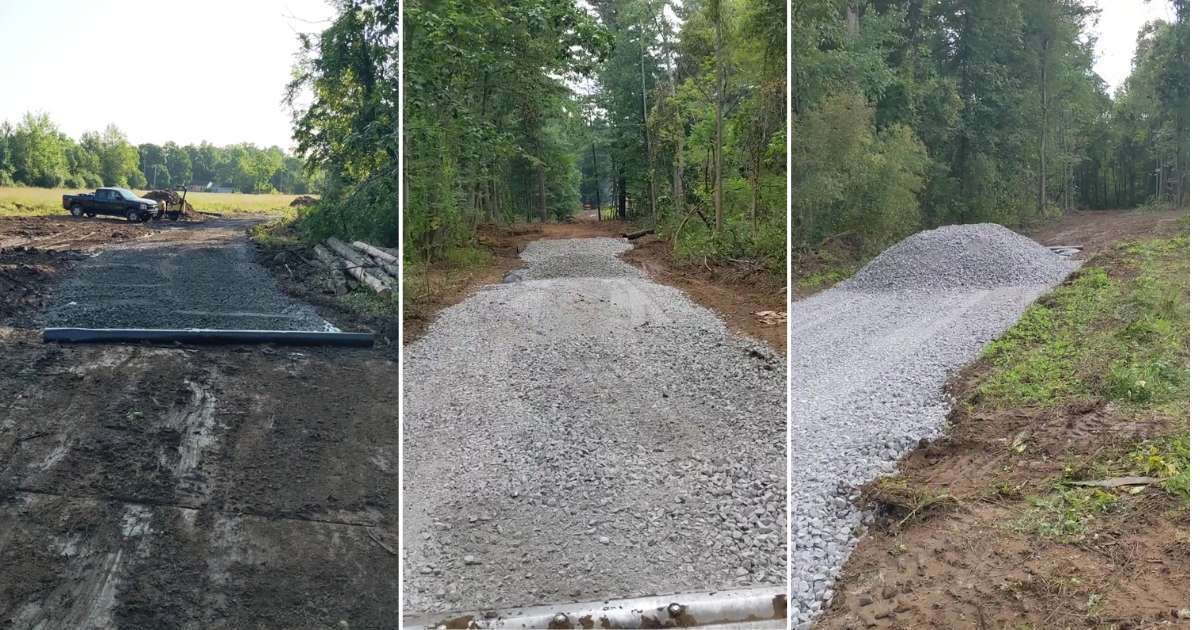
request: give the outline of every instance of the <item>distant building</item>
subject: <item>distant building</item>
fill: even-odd
[[[202,192],[225,193],[233,193],[234,191],[232,184],[227,184],[218,186],[213,185],[207,184],[191,184],[188,188],[189,192]]]

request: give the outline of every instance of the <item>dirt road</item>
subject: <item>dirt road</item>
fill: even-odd
[[[270,628],[391,628],[398,613],[396,558],[397,460],[395,349],[327,350],[251,347],[56,346],[39,343],[35,324],[51,316],[30,299],[28,308],[5,314],[0,324],[0,471],[0,628]],[[68,291],[91,291],[86,282],[106,260],[147,257],[157,263],[197,253],[242,269],[240,277],[259,276],[238,226],[218,222],[160,230],[148,225],[142,237],[105,243],[71,238],[71,230],[116,229],[117,223],[56,221],[66,226],[58,246],[88,248],[85,260],[47,256],[41,277],[51,284],[51,311]],[[201,304],[233,289],[217,274],[197,273],[186,288]],[[13,222],[0,222],[0,240],[16,238]],[[289,302],[276,292],[261,298],[277,304]],[[184,276],[167,273],[160,282],[172,284]]]
[[[622,238],[535,240],[520,254],[526,267],[443,311],[423,336],[405,347],[404,506],[405,616],[428,613],[783,583],[785,577],[785,373],[783,361],[765,345],[733,336],[716,315],[694,304],[679,290],[656,283],[617,257],[630,247]]]

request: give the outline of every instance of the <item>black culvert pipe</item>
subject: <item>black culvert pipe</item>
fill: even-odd
[[[290,345],[352,347],[372,347],[374,340],[373,335],[368,333],[248,330],[196,329],[99,329],[77,328],[45,328],[42,336],[44,342],[79,343],[137,343],[141,342],[162,343],[221,344],[246,344],[269,343]]]

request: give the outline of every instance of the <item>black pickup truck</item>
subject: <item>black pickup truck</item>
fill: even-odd
[[[139,197],[129,190],[117,187],[97,188],[94,194],[63,195],[62,206],[76,217],[84,216],[93,217],[97,215],[120,216],[132,222],[144,222],[159,215],[161,210],[158,201]]]

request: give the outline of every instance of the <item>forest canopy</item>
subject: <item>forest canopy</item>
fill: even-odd
[[[1108,86],[1094,73],[1095,41],[1091,28],[1099,8],[1082,0],[811,0],[793,4],[793,109],[794,121],[793,204],[794,246],[806,251],[835,236],[850,239],[867,255],[919,229],[945,224],[990,221],[1018,228],[1049,219],[1067,210],[1186,204],[1188,194],[1188,42],[1189,0],[1173,0],[1175,20],[1151,22],[1141,31],[1131,74],[1122,86]]]
[[[405,66],[404,141],[405,251],[410,260],[437,260],[469,244],[476,227],[483,223],[568,219],[589,205],[592,213],[635,221],[655,229],[685,255],[759,259],[780,272],[786,255],[786,0],[558,0],[419,0],[405,4],[404,27]]]

